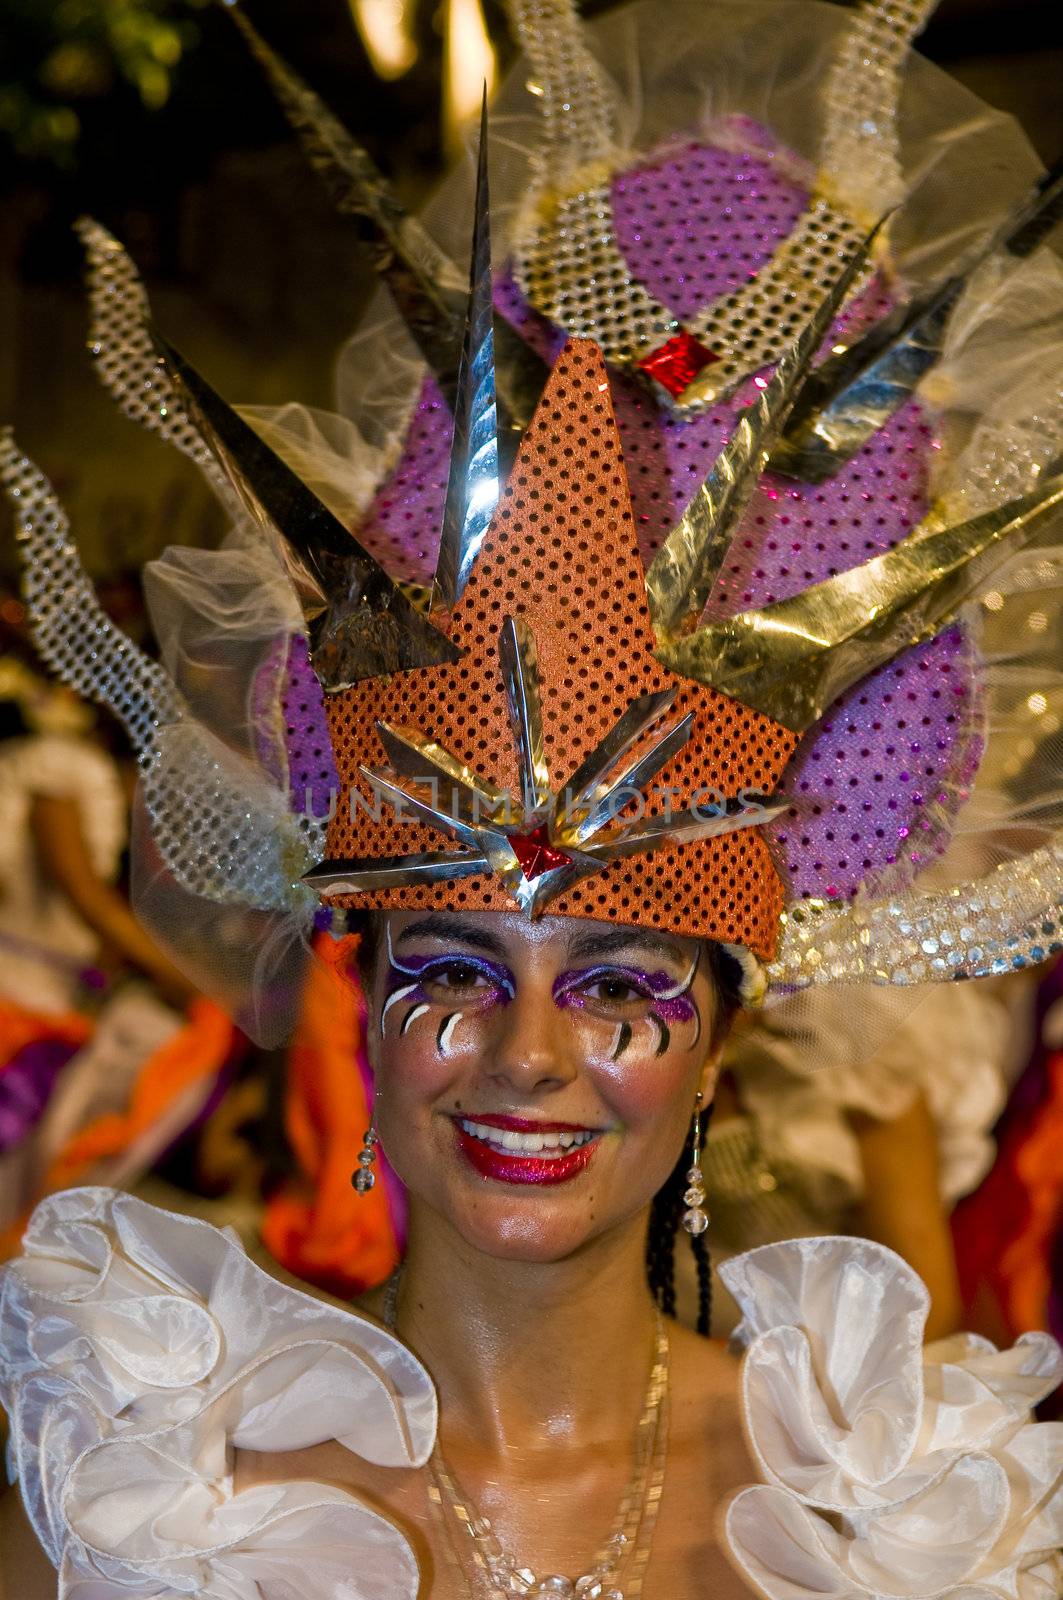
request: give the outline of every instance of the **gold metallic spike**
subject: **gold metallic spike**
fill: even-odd
[[[199,373],[156,331],[152,334],[167,371],[194,412],[198,425],[251,514],[268,532],[277,533],[307,619],[312,663],[323,688],[332,693],[363,679],[457,660],[460,652],[404,596],[398,586],[299,477],[219,395]]]
[[[409,886],[423,882],[457,878],[490,872],[490,864],[485,856],[472,853],[425,853],[397,857],[326,859],[304,875],[301,881],[317,892],[322,899],[341,894],[351,894],[376,889]]]
[[[544,809],[551,799],[545,743],[536,647],[533,633],[525,618],[506,618],[500,631],[499,645],[502,670],[514,739],[517,748],[523,807],[529,816]]]
[[[355,220],[379,278],[385,283],[404,322],[432,372],[451,410],[456,400],[466,293],[465,275],[403,204],[369,155],[319,97],[263,39],[236,0],[225,0],[226,6],[263,71],[310,163],[322,177],[338,212]],[[546,365],[506,323],[500,320],[496,340],[500,403],[500,443],[505,467],[513,457],[521,428],[530,420],[548,375]]]
[[[412,728],[394,727],[378,719],[376,726],[384,748],[397,774],[424,783],[442,783],[448,790],[452,787],[465,794],[472,806],[478,807],[482,819],[492,822],[502,819],[513,807],[511,797],[482,777],[444,748]]]
[[[494,330],[489,209],[487,100],[485,88],[482,106],[468,305],[457,389],[454,404],[454,428],[449,477],[435,576],[434,603],[451,609],[463,592],[499,498],[499,465],[494,353]]]
[[[669,642],[695,626],[704,609],[721,566],[775,442],[785,424],[806,372],[867,258],[880,223],[854,251],[845,268],[783,356],[757,402],[743,412],[730,439],[717,460],[712,471],[653,560],[646,577],[647,601],[659,642]]]
[[[804,732],[852,684],[903,650],[936,634],[950,621],[993,569],[1041,531],[1063,506],[1063,477],[1057,477],[1035,492],[956,526],[942,527],[925,522],[891,550],[790,598],[712,625],[662,648],[657,654],[669,668],[716,688],[795,731]]]

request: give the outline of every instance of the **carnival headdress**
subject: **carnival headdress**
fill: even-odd
[[[1063,497],[1058,481],[1006,498],[992,491],[959,520],[913,512],[914,494],[854,566],[823,544],[830,513],[795,545],[803,558],[782,591],[733,613],[722,580],[773,482],[763,476],[819,349],[866,257],[856,247],[769,377],[759,378],[713,467],[646,570],[641,562],[607,373],[597,347],[576,339],[560,353],[503,490],[500,483],[515,410],[499,425],[483,144],[469,314],[450,393],[456,422],[429,617],[418,610],[360,540],[148,325],[146,301],[124,252],[92,224],[83,229],[96,269],[94,347],[127,408],[199,459],[237,517],[258,527],[234,555],[272,595],[259,635],[272,632],[266,701],[286,716],[264,758],[261,719],[246,737],[203,735],[179,686],[102,623],[49,489],[12,448],[7,466],[31,563],[30,596],[43,649],[70,680],[116,705],[133,725],[145,768],[147,809],[166,868],[190,894],[310,918],[319,897],[332,906],[432,905],[543,910],[672,928],[752,950],[782,987],[862,974],[883,981],[969,975],[1032,958],[1055,940],[1061,882],[1054,838],[967,893],[923,891],[920,877],[967,792],[912,797],[899,827],[885,797],[832,795],[833,776],[811,786],[809,757],[845,756],[825,711],[895,670],[935,742],[975,770],[981,733],[966,640],[941,630],[1018,545],[1044,536]],[[316,750],[316,779],[339,792],[328,826],[293,803],[283,777],[308,774],[300,738]],[[324,700],[329,742],[299,644],[296,592]],[[776,818],[783,775],[786,807],[807,835],[805,858]],[[849,841],[828,865],[812,857],[838,831]],[[956,700],[926,681],[955,669]],[[915,812],[919,849],[897,848]],[[851,731],[873,745],[877,734],[866,716]],[[910,764],[940,783],[934,760]]]

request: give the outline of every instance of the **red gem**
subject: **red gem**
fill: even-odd
[[[720,357],[683,328],[661,346],[651,351],[637,362],[637,366],[660,384],[674,397],[678,397],[706,366],[718,361]]]
[[[525,880],[531,881],[546,872],[572,863],[572,857],[550,844],[546,825],[542,824],[525,834],[507,835],[507,839],[517,858]]]

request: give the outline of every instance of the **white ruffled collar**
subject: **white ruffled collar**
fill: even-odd
[[[413,1552],[398,1529],[347,1491],[326,1484],[295,1482],[232,1489],[232,1449],[289,1450],[333,1438],[368,1462],[391,1467],[421,1466],[431,1452],[438,1417],[430,1376],[408,1350],[378,1325],[281,1284],[250,1262],[235,1238],[195,1219],[171,1215],[111,1190],[80,1189],[53,1196],[34,1213],[21,1257],[0,1274],[0,1397],[12,1417],[11,1461],[39,1537],[60,1571],[60,1600],[170,1600],[182,1594],[224,1600],[415,1600],[419,1579]],[[1050,1600],[1063,1590],[1063,1426],[1029,1424],[1028,1409],[1053,1388],[1063,1369],[1057,1345],[1033,1334],[1005,1354],[972,1337],[921,1348],[928,1300],[915,1274],[891,1252],[861,1240],[820,1238],[764,1247],[729,1263],[722,1271],[744,1314],[742,1400],[751,1447],[765,1483],[738,1493],[727,1512],[727,1534],[738,1568],[770,1600],[917,1600]]]

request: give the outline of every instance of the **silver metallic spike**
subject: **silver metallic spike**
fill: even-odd
[[[662,648],[657,654],[668,667],[714,687],[796,731],[808,729],[847,688],[904,649],[940,632],[997,566],[1046,527],[1063,506],[1063,477],[1057,477],[1037,491],[956,526],[921,525],[892,549],[790,598],[709,626]]]
[[[583,846],[585,853],[603,863],[636,854],[650,853],[654,849],[698,842],[749,827],[762,826],[787,813],[792,803],[788,798],[783,800],[733,801],[716,816],[706,816],[702,808],[678,812],[666,817],[649,818],[631,825],[614,837],[604,837]]]
[[[559,796],[554,818],[555,827],[564,826],[566,822],[582,815],[593,801],[592,796],[604,786],[617,764],[631,748],[670,707],[677,691],[671,688],[641,696],[633,702],[605,737],[584,759],[570,778]]]
[[[404,205],[368,153],[297,73],[265,42],[236,0],[226,0],[228,10],[259,64],[311,165],[321,176],[339,213],[354,219],[378,275],[386,285],[402,318],[452,411],[457,397],[465,304],[465,275]],[[531,418],[547,377],[547,366],[504,321],[496,332],[503,467],[511,459],[519,432]]]
[[[581,845],[603,828],[616,821],[622,811],[656,774],[687,742],[693,729],[694,715],[692,711],[670,728],[645,752],[613,780],[603,784],[588,795],[589,805],[585,815],[576,819],[574,825],[564,836]]]
[[[312,166],[322,177],[338,210],[358,222],[376,271],[387,284],[404,319],[433,372],[439,375],[451,401],[460,335],[460,307],[464,276],[416,219],[410,215],[366,151],[351,136],[322,100],[263,39],[240,5],[230,2],[226,7],[265,75]]]
[[[550,801],[549,775],[545,752],[545,743],[537,655],[534,636],[525,618],[506,618],[500,632],[499,646],[502,671],[511,723],[518,756],[522,803],[526,814],[530,817],[542,811]]]
[[[326,901],[332,896],[453,879],[489,873],[491,869],[487,856],[470,852],[461,853],[425,852],[405,856],[355,859],[326,859],[302,876],[302,881]]]
[[[772,469],[815,484],[829,478],[865,444],[914,393],[918,384],[940,357],[950,315],[975,268],[1002,248],[1018,258],[1030,254],[1063,213],[1063,173],[1058,166],[1043,177],[962,268],[927,293],[887,314],[846,349],[832,354],[807,376],[796,398],[785,431],[771,455]]]
[[[361,766],[359,770],[380,796],[388,801],[400,817],[407,811],[430,827],[453,835],[464,845],[485,855],[496,873],[505,873],[515,862],[501,828],[476,818],[471,806],[463,816],[464,798],[452,790],[447,797],[449,804],[443,804],[433,796],[421,792],[423,787],[414,780],[402,779],[399,775]]]
[[[850,256],[845,268],[784,355],[756,403],[743,412],[730,439],[710,474],[653,560],[646,577],[647,600],[657,636],[662,643],[674,640],[700,619],[721,566],[761,475],[770,451],[785,424],[802,380],[864,263],[878,230],[878,225]]]
[[[435,577],[434,602],[451,609],[463,592],[499,498],[499,476],[489,204],[487,104],[485,88],[482,107],[468,306],[454,413],[454,429],[449,478]]]
[[[193,408],[201,429],[249,511],[267,532],[278,536],[307,619],[312,663],[324,690],[339,691],[362,679],[458,660],[459,652],[405,597],[399,587],[311,490],[171,345],[155,332],[154,338],[169,374]]]

